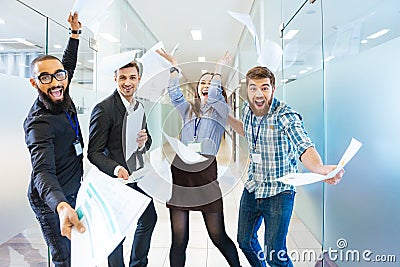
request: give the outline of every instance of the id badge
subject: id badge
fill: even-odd
[[[201,143],[199,142],[190,142],[192,143],[188,143],[188,148],[192,151],[196,153],[201,153]]]
[[[256,153],[254,152],[250,155],[252,155],[252,160],[253,162],[258,164],[262,163],[261,153],[260,155],[260,153]]]
[[[77,156],[81,155],[83,152],[81,144],[79,141],[77,141],[73,143],[75,150]]]

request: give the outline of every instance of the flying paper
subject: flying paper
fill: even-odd
[[[136,54],[136,53],[140,51],[139,49],[129,51],[109,56],[103,58],[99,65],[99,70],[103,72],[105,73],[103,74],[113,74],[114,71],[124,66],[129,63],[134,61]]]
[[[156,102],[165,91],[167,87],[169,78],[170,77],[169,68],[171,67],[171,63],[166,60],[159,55],[156,50],[160,49],[164,49],[163,43],[161,41],[147,51],[142,57],[137,59],[137,61],[142,63],[143,67],[143,70],[140,83],[137,92],[137,96],[143,98],[147,99],[151,101]]]
[[[261,54],[260,53],[260,46],[258,37],[255,26],[254,25],[251,17],[249,14],[239,13],[228,11],[227,11],[231,16],[237,20],[245,25],[249,31],[252,36],[253,36],[254,42],[256,49],[257,55]]]
[[[257,62],[262,66],[268,67],[271,71],[276,72],[280,64],[283,52],[280,45],[270,40],[266,39],[260,48],[259,40],[256,29],[253,22],[251,17],[249,14],[239,13],[228,11],[229,14],[234,18],[245,25],[250,33],[253,37],[254,43],[256,48],[256,52],[258,56]]]
[[[79,20],[83,25],[87,27],[95,34],[97,34],[100,28],[100,25],[108,16],[107,8],[111,5],[114,0],[76,0],[71,10],[71,13],[78,12],[79,16]]]
[[[163,131],[162,132],[163,134],[173,149],[177,154],[180,158],[181,160],[187,164],[193,164],[202,162],[207,160],[207,158],[195,152],[190,149],[184,144],[179,140],[168,135]]]
[[[262,66],[265,66],[269,68],[272,72],[276,72],[277,71],[281,61],[283,52],[281,46],[278,44],[274,42],[267,39],[266,39],[262,46],[260,53],[258,56],[257,62]]]

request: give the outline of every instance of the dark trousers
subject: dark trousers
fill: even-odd
[[[49,207],[44,201],[39,198],[35,199],[31,199],[29,200],[31,207],[34,212],[37,219],[40,225],[42,233],[47,245],[50,249],[52,261],[56,267],[68,267],[71,265],[70,260],[71,248],[71,244],[69,239],[61,235],[60,228],[60,224],[58,214],[52,211]],[[67,196],[67,200],[71,207],[75,208],[76,198],[76,193],[71,195]]]
[[[151,237],[157,220],[157,216],[153,201],[152,199],[148,206],[140,218],[139,218],[133,241],[131,254],[130,258],[129,267],[142,267],[147,266],[148,262],[148,258],[147,258],[150,247]],[[109,267],[121,267],[125,266],[123,256],[123,240],[109,256],[108,259],[108,263]],[[147,195],[144,191],[137,186],[137,183],[127,184],[127,185],[141,193]]]

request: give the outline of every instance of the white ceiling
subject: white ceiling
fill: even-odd
[[[197,61],[197,56],[205,56],[207,61],[217,61],[223,54],[227,50],[234,54],[236,51],[240,36],[243,29],[243,25],[232,18],[227,12],[227,10],[243,13],[249,13],[254,0],[242,0],[238,1],[226,0],[205,0],[201,1],[187,0],[171,0],[167,1],[153,0],[128,0],[141,17],[145,23],[158,39],[163,42],[167,51],[171,51],[178,42],[180,46],[176,56],[180,62],[190,62]],[[191,36],[190,29],[201,29],[203,37],[203,41],[194,41]]]
[[[157,0],[127,0],[143,20],[145,24],[153,33],[157,39],[163,42],[167,51],[171,51],[176,44],[180,44],[179,50],[175,54],[180,63],[189,62],[197,62],[197,56],[205,56],[207,61],[216,62],[227,50],[234,56],[236,52],[239,39],[244,28],[242,24],[235,20],[228,14],[227,10],[243,13],[249,13],[254,0],[242,0],[238,1],[226,0],[215,1],[211,0],[196,1],[172,0],[167,1]],[[46,40],[44,33],[45,20],[39,16],[32,16],[32,10],[22,5],[19,1],[1,0],[0,18],[6,19],[7,27],[1,28],[0,39],[4,36],[14,36],[16,32],[25,33],[23,37],[39,45],[43,48]],[[66,15],[73,5],[73,1],[57,0],[22,0],[20,1],[67,27]],[[198,78],[201,69],[200,64],[191,64],[185,68],[185,77],[190,80]],[[53,35],[48,37],[50,43],[49,50],[53,49],[54,42],[65,40],[65,33],[59,30],[60,36],[54,36],[56,31],[51,31]],[[203,41],[193,41],[190,32],[191,28],[202,29]],[[24,17],[29,17],[29,24],[22,22]],[[50,21],[50,27],[55,27],[54,23]],[[89,50],[81,46],[80,51]],[[64,47],[64,41],[60,44]]]
[[[154,34],[158,40],[163,41],[165,47],[169,52],[178,42],[181,48],[175,53],[180,63],[187,62],[197,62],[197,56],[205,56],[207,61],[216,62],[227,49],[235,56],[240,36],[244,26],[227,14],[227,10],[243,13],[249,13],[254,0],[221,0],[215,1],[205,0],[201,1],[187,0],[127,0],[137,12],[147,26]],[[359,31],[360,39],[380,29],[394,25],[400,18],[400,0],[352,0],[343,5],[338,5],[336,1],[323,1],[324,15],[324,43],[325,55],[342,52],[346,41],[340,33],[349,28],[355,30],[358,22],[362,20],[362,26]],[[20,2],[25,3],[66,27],[66,15],[73,5],[73,1],[57,0],[0,0],[0,17],[7,22],[0,25],[0,38],[23,37],[43,47],[46,41],[44,29],[46,24],[44,19],[39,16],[33,16],[31,10],[23,6]],[[295,19],[289,25],[288,29],[302,29],[294,40],[282,43],[284,47],[294,41],[298,43],[293,51],[296,55],[295,64],[285,73],[291,76],[290,69],[295,73],[309,65],[321,65],[321,16],[320,12],[321,0],[312,5],[307,4]],[[266,10],[264,19],[268,22],[259,31],[275,35],[266,37],[276,42],[280,43],[277,25],[281,19],[286,23],[304,1],[300,0],[285,1],[280,15],[280,1],[272,0],[262,2]],[[358,45],[356,52],[375,46],[400,35],[400,27],[391,27],[390,33],[365,45]],[[206,68],[212,72],[212,64],[205,64],[193,63],[190,68],[185,69],[185,77],[192,81],[196,80],[200,74],[200,70]],[[55,31],[54,27],[61,27],[54,22],[50,22],[49,48],[52,49],[54,42],[60,42],[63,47],[65,43],[65,31]],[[191,28],[201,29],[203,34],[203,41],[192,41],[190,33]],[[133,29],[129,29],[129,34],[140,39]],[[285,64],[291,51],[286,49]],[[91,51],[87,47],[81,46],[80,51]],[[24,23],[24,18],[28,18],[28,23]],[[89,37],[85,31],[83,37]]]

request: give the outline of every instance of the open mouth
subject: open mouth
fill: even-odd
[[[203,97],[204,96],[208,96],[208,89],[204,90],[202,92]]]
[[[63,95],[63,89],[62,87],[59,87],[49,90],[48,94],[52,96],[52,97],[57,99],[62,97]]]
[[[257,99],[253,102],[255,102],[255,106],[258,108],[262,108],[264,107],[266,102],[265,99]]]

